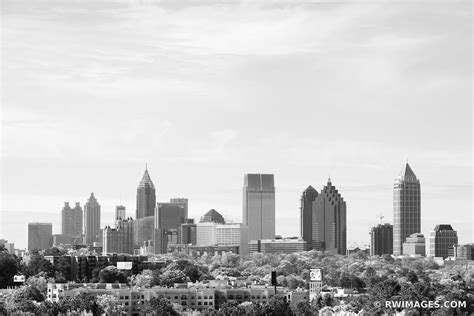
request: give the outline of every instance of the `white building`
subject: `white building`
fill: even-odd
[[[216,226],[216,232],[217,244],[220,246],[239,246],[239,253],[242,255],[248,255],[248,226],[240,223],[233,223],[231,224],[222,224]]]
[[[203,246],[216,245],[217,243],[216,227],[220,224],[212,222],[211,222],[205,222],[201,223],[197,223],[196,226],[196,244],[199,246]]]

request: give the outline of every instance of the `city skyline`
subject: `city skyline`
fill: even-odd
[[[472,63],[471,4],[438,2],[394,3],[347,2],[263,3],[235,2],[223,5],[163,1],[158,3],[100,1],[67,3],[6,0],[2,12],[1,188],[0,237],[15,242],[17,247],[26,248],[27,222],[53,222],[53,233],[60,234],[60,211],[64,201],[80,201],[83,206],[91,192],[95,192],[102,207],[102,227],[113,224],[115,206],[122,203],[130,216],[135,217],[136,187],[146,163],[157,189],[157,202],[180,196],[189,198],[189,217],[197,219],[213,207],[234,222],[241,222],[243,173],[273,173],[276,178],[276,235],[299,236],[300,193],[311,184],[319,191],[330,175],[347,202],[348,242],[369,243],[369,228],[379,223],[378,213],[384,213],[384,221],[392,222],[392,183],[407,157],[422,182],[422,233],[426,236],[436,224],[448,223],[457,229],[460,244],[474,241],[472,207]]]

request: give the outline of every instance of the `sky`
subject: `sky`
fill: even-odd
[[[176,197],[188,197],[190,217],[198,218],[213,207],[231,221],[242,221],[242,189],[244,173],[275,173],[276,197],[276,234],[298,237],[300,195],[309,184],[320,191],[330,177],[347,203],[348,246],[369,244],[369,227],[382,222],[393,222],[393,183],[407,160],[420,180],[422,193],[422,232],[427,236],[436,224],[449,223],[458,231],[460,243],[474,242],[472,155],[473,144],[472,81],[472,2],[468,1],[142,1],[67,0],[47,1],[6,0],[1,3],[1,184],[0,237],[15,243],[17,248],[27,247],[27,222],[53,222],[53,233],[61,233],[60,212],[65,201],[84,203],[93,191],[102,207],[102,226],[112,224],[115,205],[125,204],[128,215],[135,216],[135,193],[146,164],[157,191],[157,202]]]

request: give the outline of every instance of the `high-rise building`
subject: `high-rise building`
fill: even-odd
[[[312,218],[312,249],[323,251],[327,251],[332,253],[345,255],[347,247],[347,231],[346,208],[346,203],[336,188],[332,184],[329,178],[327,184],[316,198],[314,204]]]
[[[115,215],[115,220],[124,219],[126,218],[126,207],[122,205],[118,205],[116,206]]]
[[[394,199],[393,203],[394,211],[393,251],[393,255],[401,255],[403,252],[403,244],[406,238],[415,233],[419,233],[421,230],[421,195],[420,182],[410,167],[408,163],[406,163],[401,173],[394,183]]]
[[[249,240],[272,239],[275,237],[275,197],[274,174],[245,174],[244,178],[243,199],[243,224],[248,226],[249,234]]]
[[[72,215],[72,210],[69,204],[69,202],[64,202],[64,206],[61,211],[61,216],[62,222],[61,231],[62,235],[67,236],[72,236],[73,234],[72,229],[73,231],[73,225],[72,220],[73,222]]]
[[[171,198],[169,203],[180,204],[184,205],[184,217],[187,218],[188,218],[188,199],[186,198]]]
[[[227,224],[220,224],[216,226],[216,240],[218,246],[239,246],[239,254],[246,256],[248,253],[248,242],[249,244],[248,235],[248,226],[244,225],[240,223],[229,223]]]
[[[167,246],[169,244],[175,244],[179,242],[180,238],[179,234],[181,225],[186,222],[185,213],[185,204],[181,203],[157,203],[154,219],[155,223],[154,227],[155,231],[155,244],[160,244],[155,249],[156,253],[161,253],[166,252]]]
[[[149,216],[138,219],[132,220],[133,226],[133,243],[135,248],[138,248],[143,245],[144,242],[152,241],[154,240],[155,216]]]
[[[28,223],[28,250],[30,251],[34,249],[38,249],[39,250],[51,248],[53,244],[52,223],[41,223],[35,222],[33,223]]]
[[[386,223],[371,228],[370,234],[371,238],[370,251],[371,256],[377,255],[392,254],[393,252],[393,225]]]
[[[453,229],[451,225],[447,224],[436,225],[433,231],[430,232],[430,242],[429,257],[441,257],[444,259],[448,257],[450,252],[458,243],[458,239],[457,232]]]
[[[212,222],[216,223],[225,224],[225,221],[223,216],[214,209],[210,209],[205,215],[201,217],[200,222],[201,223],[208,222]]]
[[[58,244],[70,244],[75,241],[76,242],[82,242],[83,222],[83,211],[81,207],[79,202],[76,202],[74,208],[69,207],[69,202],[65,202],[65,204],[61,212],[62,224],[61,230],[61,235],[55,235],[56,239],[55,245]]]
[[[103,236],[99,236],[101,229],[100,230],[101,222],[101,207],[93,193],[92,193],[88,200],[84,206],[84,220],[85,242],[87,244],[92,244],[101,240]]]
[[[312,227],[313,219],[312,221],[313,207],[314,203],[319,193],[310,185],[303,193],[301,198],[300,215],[300,232],[301,238],[307,242],[308,249],[310,249],[312,245]]]
[[[136,220],[141,218],[150,216],[154,216],[154,212],[156,203],[156,196],[155,187],[151,179],[147,170],[146,169],[137,189],[136,210]]]
[[[179,234],[180,238],[179,243],[182,244],[189,244],[196,245],[197,239],[197,225],[195,224],[193,219],[187,219],[185,223],[181,224]]]
[[[116,221],[116,228],[110,228],[110,226],[106,226],[103,231],[103,254],[122,253],[133,254],[134,245],[133,244],[133,220],[129,219],[120,219]]]
[[[80,202],[75,202],[75,206],[72,210],[72,224],[73,222],[72,233],[73,241],[77,238],[83,234],[83,210],[81,206],[80,207]]]
[[[425,238],[423,234],[419,233],[414,233],[407,237],[405,242],[403,244],[403,255],[407,255],[414,256],[418,255],[421,256],[425,256],[426,251],[424,250],[426,249]]]

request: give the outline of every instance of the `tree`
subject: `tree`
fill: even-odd
[[[5,301],[5,308],[8,313],[21,312],[31,312],[36,313],[39,308],[39,302],[43,302],[43,296],[37,288],[29,286],[23,286],[10,293]]]
[[[219,311],[221,315],[226,316],[237,316],[243,314],[244,314],[244,310],[243,310],[237,301],[231,300],[230,301],[223,303],[220,307]]]
[[[292,310],[284,297],[272,297],[263,307],[263,312],[265,315],[284,316],[289,316],[294,315],[293,311]]]
[[[167,316],[171,316],[180,315],[173,309],[173,305],[164,297],[160,296],[161,297],[153,297],[148,301],[145,302],[139,309],[141,314],[161,316],[162,315]]]
[[[83,292],[73,297],[71,301],[69,303],[69,307],[70,309],[82,312],[83,311],[87,311],[92,312],[94,316],[96,315],[100,315],[103,311],[101,307],[97,302],[97,298],[93,295],[90,293]]]
[[[316,314],[317,311],[311,306],[310,302],[306,300],[295,302],[297,303],[292,306],[292,309],[295,315],[298,316],[310,316]]]
[[[34,276],[31,276],[26,280],[26,284],[33,288],[34,288],[38,289],[41,294],[43,298],[43,301],[46,297],[47,293],[47,285],[48,281],[46,277],[48,276],[45,272],[41,272]]]
[[[124,273],[116,268],[115,266],[108,266],[100,271],[99,276],[100,283],[126,283],[127,279]]]
[[[115,315],[119,314],[120,315],[124,309],[122,305],[120,303],[118,297],[114,295],[105,294],[103,295],[99,295],[97,298],[97,303],[106,314],[107,315]]]
[[[42,272],[46,273],[47,277],[54,277],[55,275],[55,270],[53,264],[48,260],[43,257],[38,251],[34,250],[30,253],[30,256],[27,264],[24,271],[27,276],[33,276],[41,272]]]
[[[143,287],[148,288],[152,286],[153,282],[153,271],[148,269],[145,269],[139,274],[132,276],[131,283],[139,287]]]
[[[0,288],[5,288],[9,286],[13,285],[13,278],[18,272],[18,263],[14,256],[3,250],[0,254]]]

